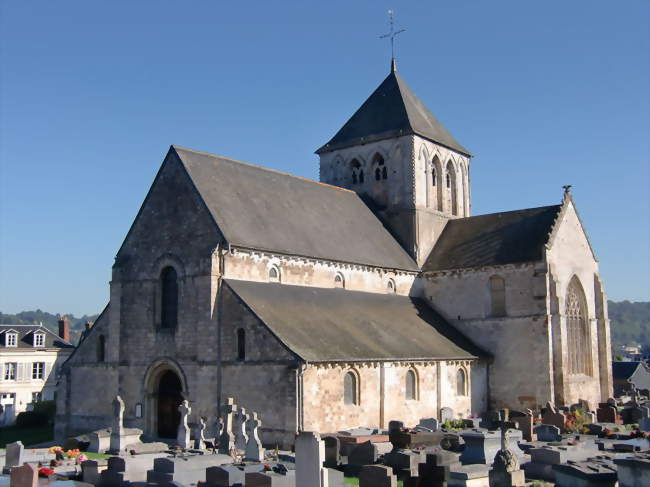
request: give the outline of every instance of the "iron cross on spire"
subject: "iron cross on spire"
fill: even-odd
[[[392,10],[388,10],[389,18],[390,31],[386,34],[380,36],[381,39],[388,38],[390,39],[391,47],[391,58],[392,62],[395,58],[394,53],[394,40],[396,36],[406,31],[406,29],[402,29],[397,31],[394,30],[394,11]]]

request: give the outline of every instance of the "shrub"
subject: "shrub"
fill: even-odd
[[[32,411],[27,411],[18,414],[16,418],[16,425],[21,428],[30,428],[43,427],[49,425],[49,419],[47,414],[42,412]]]
[[[33,404],[33,411],[36,412],[42,413],[47,415],[49,421],[52,422],[54,421],[56,410],[56,404],[54,400],[46,400],[44,401],[40,401]]]

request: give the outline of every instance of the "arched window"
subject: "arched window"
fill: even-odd
[[[568,286],[565,299],[565,310],[567,334],[568,360],[568,370],[569,374],[581,374],[592,375],[591,358],[591,342],[585,294],[576,275],[571,280]]]
[[[363,183],[363,172],[361,169],[361,165],[355,157],[350,163],[351,170],[352,174],[352,183],[355,184],[359,183],[359,182]]]
[[[432,170],[432,182],[431,182],[433,189],[431,192],[431,199],[429,206],[438,211],[443,211],[443,183],[442,179],[444,174],[441,163],[437,155],[433,157],[431,164]]]
[[[98,339],[97,348],[97,361],[100,362],[104,362],[105,360],[105,337],[104,335],[100,335]]]
[[[178,290],[177,273],[173,267],[169,266],[163,269],[160,276],[161,290],[161,327],[169,329],[177,327],[178,318]]]
[[[271,266],[269,270],[269,282],[280,282],[280,270],[275,266]]]
[[[407,371],[406,375],[405,392],[405,396],[407,400],[416,400],[418,395],[418,386],[417,375],[415,371],[411,369]]]
[[[457,189],[456,176],[454,166],[451,160],[447,164],[446,170],[447,204],[447,211],[450,211],[452,215],[458,215]]]
[[[344,403],[348,405],[359,405],[359,387],[357,375],[352,371],[348,371],[344,377]]]
[[[237,360],[244,361],[246,357],[246,348],[245,331],[242,327],[237,330]]]
[[[395,283],[393,279],[389,279],[387,283],[387,292],[390,293],[394,293],[396,292],[396,288]]]
[[[435,187],[436,185],[436,170],[435,166],[432,166],[431,172],[432,178],[432,186]]]
[[[340,272],[336,274],[334,281],[334,287],[339,288],[344,288],[345,286],[345,280],[342,274]]]
[[[506,316],[505,286],[505,280],[499,276],[490,276],[489,282],[491,301],[491,316]]]
[[[375,178],[378,181],[383,179],[387,179],[387,170],[384,159],[379,153],[376,153],[373,158],[373,163]]]
[[[467,396],[467,383],[465,370],[462,368],[458,368],[456,376],[456,387],[458,396]]]

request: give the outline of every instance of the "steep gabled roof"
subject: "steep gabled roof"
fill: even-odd
[[[263,283],[228,279],[224,282],[288,349],[304,360],[310,362],[392,360],[471,359],[485,354],[449,324],[422,299],[392,294],[382,294],[271,283]]]
[[[415,134],[470,157],[472,155],[446,129],[417,97],[407,84],[397,73],[396,69],[391,69],[391,73],[387,77],[328,143],[317,150],[318,154],[347,147],[404,135]]]
[[[641,362],[629,361],[612,361],[612,374],[614,379],[623,380],[629,379],[634,373],[641,364]]]
[[[172,150],[185,168],[192,182],[227,242],[232,245],[293,255],[382,267],[416,271],[418,266],[390,234],[357,194],[351,191],[223,157],[172,146]]]
[[[447,223],[440,237],[423,266],[423,271],[433,271],[528,262],[543,260],[544,249],[563,205],[553,205],[544,207],[489,214],[452,220]]]

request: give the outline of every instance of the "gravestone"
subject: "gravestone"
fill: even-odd
[[[542,424],[553,425],[560,429],[561,432],[565,431],[566,417],[564,413],[556,409],[554,405],[549,401],[546,405],[544,413],[542,417]]]
[[[108,459],[107,464],[107,469],[100,473],[98,487],[126,487],[130,482],[125,481],[124,478],[126,468],[125,459],[120,457],[113,456]]]
[[[153,469],[147,470],[146,479],[148,483],[166,484],[174,481],[175,465],[174,461],[168,458],[155,458],[153,464]]]
[[[337,437],[333,436],[327,436],[323,438],[325,449],[325,462],[324,464],[326,467],[335,468],[339,466],[341,462],[340,447],[340,441]]]
[[[204,449],[206,446],[206,440],[205,436],[206,422],[205,418],[199,417],[199,422],[196,426],[195,434],[194,447],[196,449]]]
[[[98,483],[99,477],[98,462],[93,460],[87,460],[82,462],[81,463],[82,477],[82,481],[94,485]]]
[[[489,473],[489,481],[490,487],[525,487],[525,478],[524,471],[519,468],[520,466],[518,458],[508,447],[508,430],[504,425],[501,429],[501,446],[494,459],[493,466]]]
[[[598,408],[596,412],[597,417],[597,421],[601,423],[617,423],[617,408],[614,406],[608,403],[600,403]]]
[[[547,424],[543,424],[534,428],[534,432],[536,435],[538,441],[549,442],[556,442],[561,440],[560,429],[556,426]]]
[[[644,453],[632,457],[622,458],[617,458],[612,461],[617,466],[619,487],[645,487],[650,486],[650,454]]]
[[[191,448],[190,437],[190,429],[188,423],[189,414],[191,413],[191,409],[187,400],[183,400],[178,409],[180,413],[180,420],[177,432],[177,443],[182,449],[186,449]]]
[[[248,440],[246,429],[246,424],[249,418],[249,417],[245,408],[241,408],[238,413],[235,431],[235,446],[238,450],[245,451]]]
[[[219,453],[224,454],[229,454],[231,450],[235,445],[235,438],[233,432],[233,415],[237,410],[237,408],[232,397],[228,397],[222,408],[223,418],[223,424],[222,433],[220,437]]]
[[[245,472],[245,487],[297,487],[298,485],[293,475],[284,475],[274,472]]]
[[[587,462],[574,462],[567,464],[561,464],[553,465],[552,469],[555,473],[556,485],[561,486],[582,486],[589,487],[593,486],[602,487],[615,487],[617,484],[617,473],[615,467],[598,462]]]
[[[98,453],[104,453],[110,449],[111,433],[111,429],[105,428],[107,429],[98,430],[87,434],[90,442],[88,447],[88,451]]]
[[[366,441],[366,442],[359,444],[353,449],[351,451],[348,456],[348,465],[361,466],[376,463],[378,456],[378,447],[370,441]]]
[[[258,430],[261,426],[261,423],[256,412],[252,412],[246,424],[247,430],[247,441],[245,451],[245,459],[251,461],[264,461],[264,450],[261,443]]]
[[[9,443],[6,445],[5,460],[5,467],[8,468],[16,466],[19,466],[23,464],[24,450],[24,446],[21,441],[18,441],[13,443]]]
[[[313,432],[301,432],[296,438],[295,444],[296,482],[296,486],[323,487],[327,487],[327,484],[322,484],[324,477],[327,477],[327,470],[323,469],[323,465],[325,457],[324,445],[320,438],[320,434]]]
[[[418,425],[423,427],[426,428],[432,432],[434,432],[438,431],[439,427],[439,421],[435,418],[421,418]]]
[[[533,410],[527,409],[526,410],[523,416],[519,416],[517,417],[519,428],[522,432],[523,439],[528,442],[533,441],[533,435],[534,419],[532,411]]]
[[[641,418],[639,421],[639,429],[642,431],[650,431],[650,418]]]
[[[123,443],[124,435],[123,418],[125,407],[122,399],[119,395],[114,398],[112,405],[113,409],[112,426],[110,440],[110,452],[119,453],[127,446]]]
[[[441,423],[443,423],[446,421],[452,421],[454,420],[454,416],[453,409],[452,409],[448,407],[443,407],[440,409],[440,413]]]
[[[465,448],[460,457],[460,461],[464,464],[487,464],[491,463],[499,449],[500,445],[500,436],[495,432],[482,429],[467,430],[462,432],[461,435],[465,443]]]
[[[214,466],[206,468],[206,487],[229,487],[242,486],[244,485],[245,475],[244,471],[235,466]]]
[[[397,487],[397,479],[389,467],[378,465],[365,465],[361,471],[359,477],[359,487]]]
[[[423,486],[446,486],[449,479],[450,467],[459,467],[458,455],[444,450],[426,454],[426,461],[418,465],[418,481],[416,485]]]
[[[38,468],[27,463],[22,466],[16,466],[11,468],[10,481],[10,487],[38,487]]]

